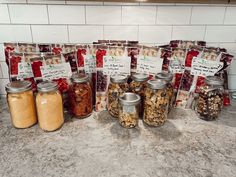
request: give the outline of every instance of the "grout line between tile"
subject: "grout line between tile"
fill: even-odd
[[[122,19],[123,13],[123,6],[119,6],[121,7],[121,24],[123,24],[123,17]]]
[[[50,24],[49,11],[48,5],[46,5],[47,13],[48,20],[48,24]]]
[[[226,24],[225,23],[226,14],[228,7],[225,7],[223,20],[223,24],[222,25]]]
[[[194,6],[191,6],[191,10],[190,15],[189,24],[191,24],[192,20],[193,7]]]
[[[156,10],[155,19],[155,24],[157,24],[157,20],[158,10],[158,6],[156,6]]]
[[[86,16],[87,12],[87,7],[88,6],[84,5],[84,12],[85,18],[84,16],[85,20],[85,24],[87,24],[87,14]]]
[[[173,32],[174,26],[172,24],[171,29],[171,36],[170,37],[172,41],[173,39]]]
[[[9,5],[7,3],[8,14],[9,16],[10,24],[12,24],[12,22],[10,12]]]
[[[204,41],[206,37],[207,26],[206,24],[205,29],[203,39]]]
[[[32,25],[30,25],[31,38],[32,42],[34,42],[32,29]]]
[[[67,34],[68,42],[70,43],[71,40],[70,39],[69,29],[69,25],[65,25],[67,26]]]

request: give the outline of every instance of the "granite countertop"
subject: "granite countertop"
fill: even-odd
[[[218,120],[209,122],[199,119],[192,110],[173,109],[168,120],[163,127],[155,128],[146,127],[140,120],[138,128],[132,129],[125,129],[120,126],[115,118],[110,117],[108,113],[105,111],[98,114],[94,113],[91,117],[81,120],[71,118],[67,116],[65,124],[60,130],[48,133],[44,132],[36,125],[28,129],[16,129],[12,127],[6,103],[3,99],[0,105],[2,111],[0,115],[0,176],[5,177],[49,177],[53,176],[58,177],[64,176],[73,177],[94,177],[92,176],[114,177],[119,176],[126,177],[175,177],[231,177],[236,176],[236,107],[232,106],[224,109],[221,116]]]

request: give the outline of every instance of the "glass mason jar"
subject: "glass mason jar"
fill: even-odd
[[[71,113],[78,118],[83,118],[87,117],[91,115],[93,110],[92,97],[92,91],[88,75],[84,74],[77,74],[72,77],[72,83],[69,90],[69,96]]]
[[[37,118],[35,106],[34,97],[33,92],[31,86],[31,82],[27,81],[13,81],[15,82],[8,83],[5,88],[7,93],[7,100],[10,112],[11,118],[12,123],[15,128],[27,128],[37,123]]]
[[[108,101],[107,108],[110,114],[115,117],[118,118],[119,109],[118,106],[119,100],[119,96],[123,94],[129,90],[129,87],[127,81],[127,76],[123,75],[112,75],[110,79],[110,83],[108,87]]]
[[[206,120],[214,120],[218,117],[223,105],[223,95],[224,91],[223,86],[223,80],[218,77],[214,76],[209,76],[205,78],[205,85],[201,86],[197,103],[196,110],[197,113],[200,118]]]
[[[174,100],[175,100],[174,93],[174,89],[172,84],[173,74],[169,73],[168,73],[160,72],[162,73],[158,73],[155,77],[157,79],[163,80],[167,82],[166,87],[167,85],[166,90],[168,97],[169,102],[168,105],[168,113],[170,112],[173,106]]]
[[[152,79],[147,82],[147,88],[145,89],[144,108],[144,117],[143,119],[144,123],[145,123],[150,126],[160,126],[164,124],[167,119],[168,107],[168,96],[166,92],[166,82],[162,80],[156,79]]]
[[[63,106],[62,97],[55,82],[42,82],[37,85],[38,92],[36,96],[36,105],[38,117],[39,124],[40,128],[46,131],[54,131],[58,129],[63,125],[64,121]]]
[[[133,128],[138,124],[139,116],[139,110],[140,106],[141,98],[138,94],[128,92],[119,97],[119,117],[118,115],[120,125],[125,128]]]
[[[140,74],[136,73],[132,75],[132,81],[129,86],[130,87],[130,91],[133,93],[134,93],[138,94],[141,98],[141,102],[139,111],[141,112],[139,114],[141,118],[143,115],[144,108],[143,110],[144,104],[144,91],[146,87],[147,83],[148,78],[149,80],[149,75],[145,74]]]

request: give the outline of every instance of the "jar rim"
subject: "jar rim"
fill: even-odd
[[[132,75],[133,80],[139,82],[143,82],[148,80],[149,76],[148,74],[136,73]]]
[[[114,83],[123,83],[127,82],[127,76],[125,75],[112,75],[110,79],[111,82]]]
[[[140,103],[141,101],[141,97],[137,94],[131,92],[127,92],[125,93],[120,96],[119,95],[119,100],[120,104],[125,105],[134,106]]]
[[[87,74],[77,74],[73,75],[71,79],[73,81],[71,82],[78,83],[83,83],[87,82],[89,78]]]
[[[223,79],[219,78],[221,77],[215,76],[207,76],[205,80],[206,84],[220,86],[222,86],[224,83]]]
[[[55,82],[49,81],[45,81],[40,83],[37,85],[37,88],[39,92],[46,92],[57,91],[58,89],[57,83]]]
[[[162,79],[168,82],[172,81],[173,77],[173,74],[168,72],[159,72],[161,73],[157,73],[155,77],[157,79]]]
[[[159,79],[150,79],[152,80],[148,80],[147,84],[149,88],[154,89],[162,89],[166,88],[166,86],[167,82],[163,80]]]
[[[30,90],[32,89],[32,85],[30,81],[15,81],[8,83],[5,87],[6,92],[9,93],[18,93]]]

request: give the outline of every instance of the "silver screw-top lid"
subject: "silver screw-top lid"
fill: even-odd
[[[205,79],[206,84],[211,85],[222,86],[224,83],[223,79],[220,78],[216,76],[207,76]]]
[[[12,82],[7,84],[5,87],[7,93],[17,93],[29,90],[31,89],[31,82],[27,81],[14,81]]]
[[[39,92],[46,92],[57,91],[58,89],[57,83],[56,82],[46,81],[44,82],[42,82],[37,85],[37,88]]]
[[[127,76],[125,75],[112,75],[110,79],[111,82],[114,83],[123,83],[127,82]]]
[[[148,81],[147,80],[147,84],[149,88],[154,89],[162,89],[166,88],[166,86],[167,82],[163,80],[159,79],[152,79]]]
[[[149,76],[150,75],[138,73],[136,73],[132,75],[133,80],[139,82],[144,82],[148,80]]]
[[[141,97],[137,94],[129,92],[127,92],[123,94],[119,97],[119,100],[120,104],[129,106],[133,106],[139,104],[141,100]]]
[[[161,73],[157,73],[155,77],[157,79],[165,80],[167,82],[171,82],[173,78],[173,74],[171,73],[159,72]]]
[[[77,74],[73,75],[71,79],[73,81],[71,82],[78,83],[83,83],[87,82],[89,78],[87,74]]]

